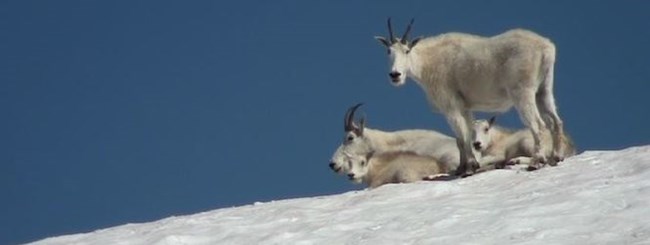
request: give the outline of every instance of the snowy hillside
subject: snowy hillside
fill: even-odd
[[[338,195],[277,201],[232,208],[227,208],[186,216],[169,218],[149,223],[125,225],[84,234],[70,235],[41,240],[34,244],[650,244],[650,145],[617,151],[589,151],[566,160],[558,167],[546,168],[533,172],[519,172],[512,170],[498,170],[481,174],[461,180],[388,185],[372,190],[349,192]]]

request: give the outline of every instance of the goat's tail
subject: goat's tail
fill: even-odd
[[[542,55],[540,65],[540,72],[539,74],[541,82],[540,85],[542,90],[546,90],[545,92],[553,91],[554,75],[554,66],[555,62],[556,54],[555,46],[550,42],[542,51]]]

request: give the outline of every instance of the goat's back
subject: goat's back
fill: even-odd
[[[490,142],[495,147],[485,154],[489,155],[492,154],[500,154],[497,152],[504,152],[506,160],[507,159],[523,156],[528,157],[532,157],[534,153],[534,141],[532,133],[529,129],[520,129],[515,131],[500,127],[495,127],[495,130],[502,130],[500,131],[508,136],[502,138],[498,141]],[[560,149],[560,155],[563,157],[569,157],[576,154],[576,149],[573,141],[569,135],[565,134],[561,136]],[[553,146],[551,133],[547,130],[543,130],[541,136],[541,145],[545,155],[550,156],[552,152]]]
[[[426,88],[427,95],[441,112],[445,112],[453,109],[453,104],[447,103],[447,98],[454,98],[458,95],[463,98],[462,102],[463,106],[472,111],[494,112],[505,112],[513,106],[512,92],[524,89],[537,90],[542,82],[543,76],[541,67],[545,60],[550,60],[554,60],[555,48],[550,40],[530,31],[521,29],[514,29],[492,37],[482,37],[468,34],[452,33],[443,34],[429,39],[421,47],[415,46],[412,52],[417,52],[419,58],[416,63],[420,67],[417,81]],[[553,56],[549,59],[545,59],[547,56]]]
[[[404,130],[393,132],[403,138],[403,143],[398,147],[393,148],[387,152],[400,151],[404,152],[408,151],[419,155],[432,157],[450,169],[455,169],[459,164],[459,151],[456,143],[456,139],[436,131],[428,130]]]
[[[422,180],[424,177],[448,172],[449,170],[445,165],[441,164],[433,157],[421,155],[411,152],[388,152],[371,157],[369,164],[371,164],[376,172],[374,175],[387,183],[408,183]]]

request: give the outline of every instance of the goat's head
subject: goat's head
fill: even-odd
[[[372,145],[369,139],[365,137],[364,130],[364,121],[363,117],[358,123],[354,123],[354,116],[355,112],[363,103],[358,104],[349,108],[344,117],[344,129],[345,135],[342,143],[335,152],[330,161],[329,167],[335,172],[340,173],[348,172],[350,168],[350,161],[357,156],[364,156],[372,150]]]
[[[350,181],[355,182],[353,183],[358,183],[362,182],[363,178],[368,174],[369,168],[369,161],[373,154],[373,152],[370,152],[365,155],[356,155],[348,157],[349,170],[347,171],[347,175]]]
[[[379,41],[387,48],[389,57],[391,58],[392,65],[389,76],[393,85],[400,86],[404,84],[406,79],[407,73],[409,73],[409,56],[411,49],[421,40],[421,36],[409,41],[408,39],[408,35],[411,29],[414,19],[411,20],[404,33],[401,38],[394,37],[390,17],[387,21],[388,25],[389,38],[378,36],[374,37]]]
[[[495,121],[495,117],[492,117],[488,120],[478,120],[474,121],[472,130],[473,146],[476,151],[482,152],[490,146],[492,139],[492,130],[491,130],[493,126]]]

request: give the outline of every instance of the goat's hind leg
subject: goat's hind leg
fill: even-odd
[[[562,161],[564,157],[563,153],[561,151],[563,145],[564,135],[563,122],[558,114],[553,92],[554,76],[554,53],[552,54],[546,54],[543,61],[543,67],[544,77],[540,89],[536,95],[536,100],[538,109],[541,114],[552,137],[552,148],[551,157],[549,164],[553,166],[557,165],[557,162]]]
[[[555,165],[564,158],[561,151],[563,143],[564,134],[563,123],[556,111],[553,95],[548,93],[539,94],[538,106],[545,119],[546,125],[550,133],[552,141],[552,147],[551,158],[549,164]]]
[[[520,93],[515,93],[515,106],[523,123],[532,133],[534,141],[533,159],[529,167],[538,168],[547,163],[547,158],[543,150],[544,145],[541,144],[541,130],[545,127],[545,123],[538,110],[538,106],[536,105],[535,92],[524,92]]]

